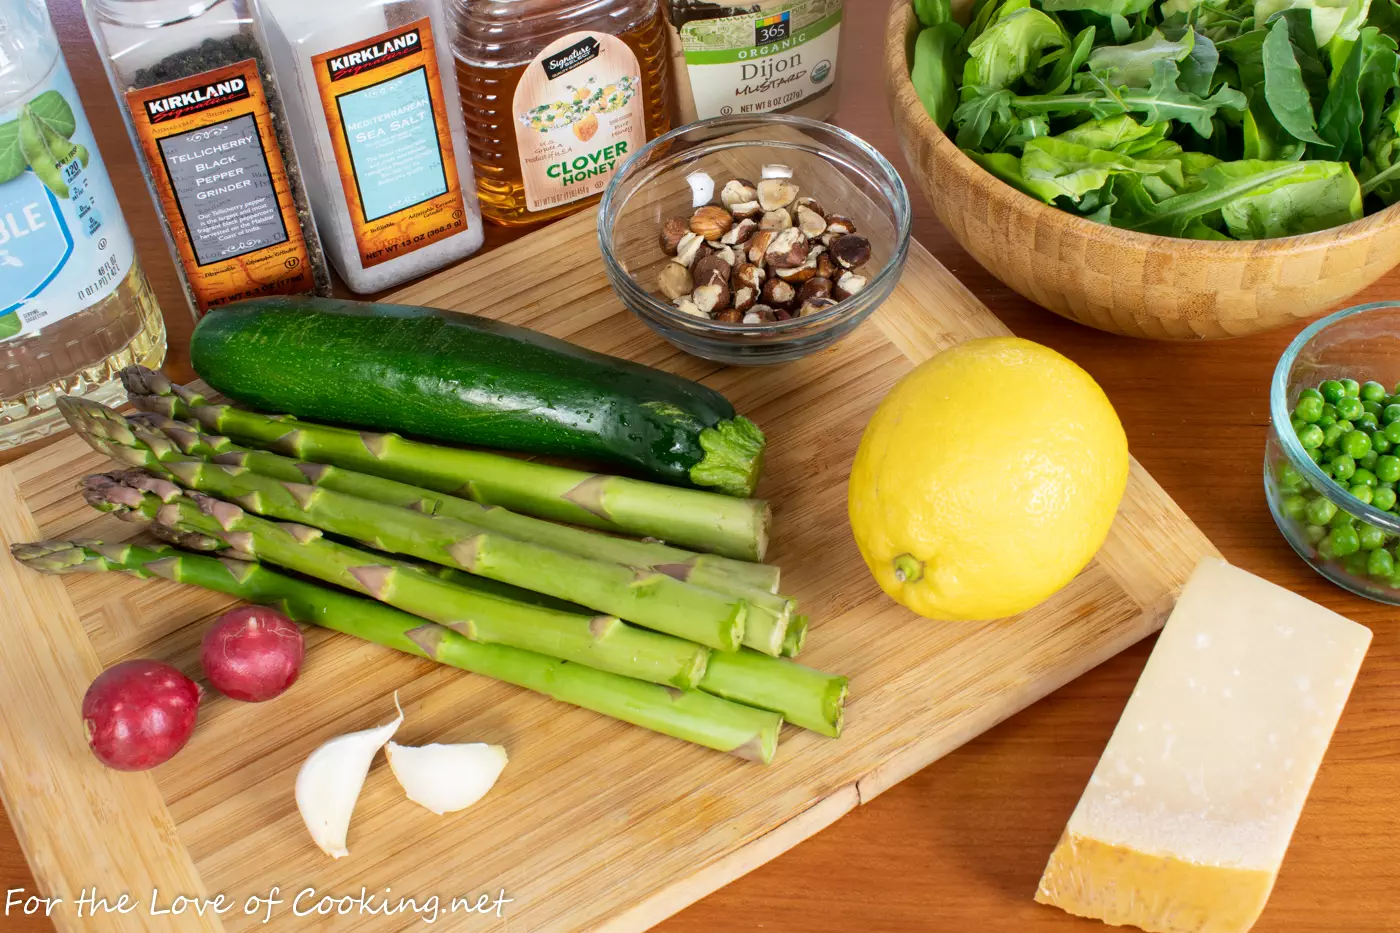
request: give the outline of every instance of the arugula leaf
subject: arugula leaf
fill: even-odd
[[[926,27],[937,26],[952,20],[951,5],[950,0],[913,0],[913,7],[920,24]]]
[[[1215,74],[1219,64],[1219,53],[1213,41],[1205,35],[1192,30],[1192,47],[1189,55],[1179,62],[1180,74],[1179,85],[1184,91],[1204,97],[1209,95],[1212,89]]]
[[[1283,161],[1295,161],[1302,158],[1307,144],[1293,138],[1278,123],[1261,94],[1257,94],[1250,100],[1243,122],[1244,159]]]
[[[1053,137],[1034,139],[1027,143],[1021,159],[1021,175],[1028,190],[1048,203],[1061,196],[1077,202],[1087,193],[1101,188],[1112,175],[1123,173],[1154,174],[1164,169],[1160,164],[1148,166],[1120,153],[1094,149]]]
[[[1352,44],[1351,51],[1341,69],[1336,75],[1335,81],[1321,109],[1318,128],[1325,142],[1310,147],[1310,157],[1334,160],[1344,159],[1349,161],[1360,158],[1362,149],[1361,125],[1365,116],[1360,93],[1360,84],[1367,43],[1362,40]]]
[[[27,166],[27,161],[21,149],[19,141],[19,120],[11,120],[0,124],[0,183],[8,182],[22,173]]]
[[[1215,164],[1197,176],[1201,186],[1157,203],[1140,186],[1125,185],[1119,199],[1132,207],[1129,228],[1170,236],[1182,236],[1191,224],[1218,210],[1222,214],[1236,202],[1250,201],[1249,206],[1233,211],[1236,225],[1230,232],[1261,230],[1290,230],[1289,234],[1263,233],[1259,236],[1290,235],[1333,226],[1339,217],[1360,216],[1360,190],[1356,188],[1354,200],[1343,176],[1354,178],[1348,165],[1329,162],[1274,162],[1245,160]],[[1326,203],[1308,203],[1318,197],[1326,197]],[[1302,186],[1294,191],[1284,191],[1292,186]]]
[[[1119,16],[1124,17],[1144,12],[1152,6],[1153,0],[1045,0],[1041,5],[1044,10],[1053,12],[1072,11],[1082,11],[1095,13],[1107,17]]]
[[[1178,120],[1192,127],[1201,137],[1208,138],[1214,130],[1212,119],[1222,108],[1241,110],[1246,106],[1244,95],[1237,90],[1223,87],[1210,98],[1202,98],[1179,90],[1175,85],[1177,67],[1174,61],[1160,60],[1155,63],[1155,75],[1152,87],[1145,89],[1116,89],[1096,77],[1098,88],[1065,95],[1018,96],[1007,101],[1019,113],[1062,115],[1087,112],[1100,119],[1128,112],[1143,113],[1147,124]]]
[[[953,120],[958,129],[956,141],[960,148],[968,149],[980,147],[994,122],[1008,122],[1012,120],[1011,103],[1013,96],[1010,91],[976,88],[976,95],[965,101],[954,111]],[[962,91],[966,97],[967,88]]]
[[[1065,47],[1070,41],[1058,23],[1043,12],[1029,7],[1000,14],[968,47],[968,60],[964,66],[963,81],[965,86],[998,89],[1007,88],[1020,80],[1029,72],[1039,67],[1041,58],[1046,51]]]
[[[1361,130],[1362,139],[1368,139],[1376,134],[1381,125],[1389,92],[1400,86],[1400,57],[1397,53],[1400,43],[1375,27],[1366,27],[1357,40],[1365,46],[1362,62],[1359,92],[1364,113]]]
[[[1370,0],[1283,0],[1254,0],[1254,20],[1259,25],[1265,24],[1277,13],[1287,10],[1299,10],[1307,12],[1316,46],[1320,49],[1339,34],[1345,24],[1350,33],[1342,36],[1347,40],[1356,39],[1356,33],[1367,15]]]
[[[962,26],[950,21],[921,30],[916,40],[910,80],[929,114],[940,128],[946,127],[958,103],[956,46],[963,33]]]
[[[1053,69],[1046,83],[1044,93],[1054,95],[1063,93],[1070,88],[1075,72],[1081,67],[1091,54],[1097,27],[1090,25],[1081,30],[1073,40],[1067,54],[1063,54],[1055,61]]]
[[[1282,19],[1274,20],[1262,45],[1262,60],[1264,72],[1264,95],[1274,116],[1280,125],[1293,137],[1307,142],[1325,145],[1326,141],[1318,135],[1310,96],[1302,78],[1301,70],[1295,56],[1287,22]]]
[[[1160,128],[1165,129],[1165,123],[1152,128],[1144,127],[1126,113],[1102,119],[1092,119],[1056,135],[1056,139],[1096,149],[1117,149],[1141,138],[1154,136],[1154,129]]]
[[[1158,30],[1154,29],[1148,37],[1140,42],[1116,46],[1101,46],[1093,50],[1087,61],[1090,70],[1116,86],[1147,87],[1152,83],[1154,62],[1163,59],[1179,62],[1189,57],[1193,47],[1195,33],[1187,31],[1178,42],[1169,40]]]
[[[1026,187],[1020,172],[1020,160],[1017,156],[1007,153],[982,153],[975,150],[963,149],[964,153],[987,172],[1025,193],[1034,196]]]

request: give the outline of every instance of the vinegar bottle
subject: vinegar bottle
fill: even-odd
[[[133,363],[159,369],[165,357],[166,335],[160,311],[135,254],[134,246],[42,0],[0,0],[0,143],[7,155],[0,159],[0,449],[36,440],[64,424],[54,404],[62,395],[79,395],[111,403],[124,395],[116,373]]]
[[[670,130],[670,64],[665,22],[658,0],[452,0],[456,31],[455,53],[461,98],[483,216],[502,225],[524,225],[546,221],[596,203],[615,170],[646,142]]]

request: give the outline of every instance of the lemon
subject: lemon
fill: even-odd
[[[904,377],[883,400],[865,430],[849,479],[849,518],[860,552],[884,592],[926,618],[954,621],[990,620],[1017,614],[1039,604],[1070,581],[1092,558],[1104,541],[1126,487],[1129,463],[1125,431],[1104,392],[1083,369],[1053,350],[1024,339],[1003,337],[969,341],[935,356]]]

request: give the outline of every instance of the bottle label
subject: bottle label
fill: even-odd
[[[468,226],[429,18],[311,58],[362,263],[367,268],[467,230]]]
[[[30,334],[108,298],[128,275],[134,260],[134,245],[64,60],[59,56],[50,78],[23,101],[0,112],[0,341]]]
[[[200,313],[221,304],[250,297],[307,292],[314,287],[312,268],[256,62],[249,59],[233,65],[127,93],[128,105],[186,276]]]
[[[698,118],[761,113],[789,107],[830,87],[835,79],[842,12],[842,0],[795,0],[743,15],[686,22],[680,29],[681,44]]]
[[[549,209],[603,192],[612,173],[646,142],[638,61],[626,44],[615,36],[592,32],[574,32],[551,43],[527,66],[516,88],[513,108],[518,121],[517,138],[527,204],[530,211]]]

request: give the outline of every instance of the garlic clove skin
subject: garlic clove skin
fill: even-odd
[[[507,753],[502,746],[477,743],[406,746],[389,742],[385,751],[391,770],[410,800],[439,815],[465,809],[483,798],[497,780],[508,762]]]
[[[333,738],[316,749],[303,764],[297,776],[295,795],[298,810],[314,841],[325,853],[337,859],[348,855],[347,838],[349,825],[357,800],[374,757],[402,724],[404,717],[396,691],[394,699],[398,717],[390,722],[378,727]]]

